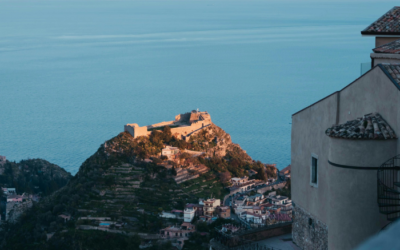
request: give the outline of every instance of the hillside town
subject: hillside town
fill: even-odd
[[[224,201],[215,198],[199,199],[197,203],[186,203],[184,210],[180,210],[174,209],[168,212],[164,211],[160,214],[160,217],[177,219],[181,221],[180,225],[172,225],[160,230],[160,234],[161,238],[171,240],[172,244],[182,250],[185,241],[189,240],[189,236],[196,231],[196,227],[194,223],[203,222],[211,224],[219,219],[225,219],[226,223],[215,229],[226,235],[234,236],[244,230],[266,227],[292,221],[292,203],[289,197],[277,195],[275,191],[269,191],[275,188],[283,187],[286,182],[281,180],[273,179],[266,181],[257,180],[255,179],[251,180],[247,177],[240,178],[235,177],[230,179],[230,193],[224,197]],[[286,181],[290,176],[290,165],[281,172],[279,172],[279,178],[283,177]]]

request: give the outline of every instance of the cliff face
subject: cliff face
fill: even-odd
[[[190,138],[188,142],[192,142],[194,145],[198,145],[200,151],[204,151],[209,158],[214,156],[221,157],[226,157],[229,152],[233,153],[239,156],[243,160],[248,161],[252,160],[250,156],[245,151],[241,149],[240,145],[232,142],[231,136],[222,129],[213,123],[212,125],[200,132]]]

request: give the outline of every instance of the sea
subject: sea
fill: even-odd
[[[290,164],[292,114],[345,86],[360,76],[360,65],[370,61],[369,55],[374,47],[374,37],[361,37],[361,31],[398,3],[394,1],[272,0],[94,0],[0,0],[0,154],[12,161],[33,158],[43,158],[64,168],[73,174],[77,173],[81,164],[96,151],[101,144],[123,131],[124,124],[137,123],[141,126],[174,119],[175,115],[197,109],[209,112],[214,123],[222,128],[255,160],[276,164],[280,170]]]

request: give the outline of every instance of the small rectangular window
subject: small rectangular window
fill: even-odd
[[[318,159],[314,157],[312,157],[312,173],[311,182],[315,184],[316,184],[318,180],[317,181],[318,174],[317,176],[318,166]]]

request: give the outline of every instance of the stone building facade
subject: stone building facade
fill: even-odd
[[[292,228],[293,241],[302,249],[318,250],[323,249],[328,249],[328,230],[327,225],[320,221],[315,217],[309,213],[305,210],[298,206],[293,209],[295,219]]]
[[[345,250],[353,249],[390,223],[386,215],[379,211],[382,204],[378,204],[378,189],[377,172],[380,166],[388,160],[400,153],[399,141],[396,134],[400,133],[400,65],[383,59],[391,56],[380,56],[381,61],[377,64],[372,61],[373,68],[345,87],[292,115],[291,154],[291,181],[294,216],[293,229],[293,240],[303,250],[314,249]],[[391,23],[400,24],[400,7],[395,7],[396,12],[393,16],[393,8],[389,14],[396,19],[390,19]],[[395,49],[382,51],[388,54],[397,53]],[[384,25],[379,23],[368,27]],[[400,181],[400,171],[397,175]]]

